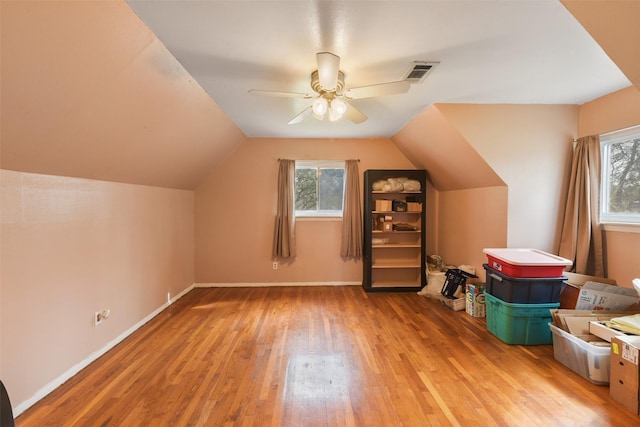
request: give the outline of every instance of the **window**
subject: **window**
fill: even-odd
[[[295,192],[294,197],[295,201],[296,217],[342,217],[345,174],[345,168],[344,161],[296,161],[295,182]]]
[[[601,193],[601,206],[600,221],[604,223],[633,223],[640,224],[640,125],[624,130],[601,135],[602,178]]]

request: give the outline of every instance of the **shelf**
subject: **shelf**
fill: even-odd
[[[381,233],[379,234],[388,233],[419,233],[422,231],[420,230],[401,231],[395,230],[390,231],[376,230],[372,230],[372,233],[376,234]]]
[[[412,262],[405,264],[398,263],[392,264],[372,264],[371,268],[376,269],[417,269],[421,268],[420,264],[413,261]]]
[[[374,244],[373,243],[372,248],[378,249],[383,248],[395,249],[393,248],[421,248],[421,244],[398,244],[388,243],[386,244]]]
[[[375,210],[371,212],[374,214],[418,214],[418,215],[422,214],[422,211],[377,211]]]
[[[371,194],[420,194],[423,192],[419,191],[377,191],[373,190],[372,189]]]
[[[425,250],[426,238],[426,170],[367,170],[364,174],[365,191],[364,198],[364,234],[365,248],[363,260],[363,287],[367,290],[386,291],[412,291],[421,288],[426,282],[425,264],[426,260]],[[403,177],[420,183],[420,189],[416,191],[382,191],[372,190],[377,181]],[[380,219],[386,216],[392,218],[391,224],[396,228],[407,228],[402,231],[392,229],[387,221],[384,225],[386,229],[382,230]]]
[[[422,286],[416,282],[402,282],[380,281],[374,281],[371,285],[372,288],[407,288],[412,287],[419,288]]]

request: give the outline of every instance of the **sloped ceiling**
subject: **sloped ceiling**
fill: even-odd
[[[504,182],[438,109],[437,105],[431,105],[393,137],[393,140],[408,158],[417,160],[416,166],[428,170],[430,179],[433,185],[437,190],[442,191],[498,186],[505,186]]]
[[[193,190],[212,168],[245,140],[245,134],[217,102],[186,69],[124,1],[0,1],[0,94],[1,112],[0,135],[0,166],[5,169]],[[388,26],[373,26],[369,18],[384,19],[386,14],[352,14],[354,26],[345,28],[342,14],[331,15],[330,4],[337,7],[344,2],[308,2],[316,12],[314,40],[318,45],[298,47],[308,60],[283,61],[294,68],[284,73],[263,62],[264,77],[243,73],[243,61],[221,57],[220,72],[246,77],[253,88],[264,80],[272,85],[264,89],[279,89],[277,77],[295,89],[299,73],[304,75],[313,64],[314,49],[350,46],[349,53],[362,52],[364,59],[379,58],[382,47],[391,50],[408,43]],[[640,1],[613,1],[565,0],[561,1],[633,83],[640,88],[640,57],[637,52],[640,28],[637,24]],[[450,45],[442,35],[426,38],[424,22],[417,20],[408,36],[411,51],[393,57],[405,63],[412,59],[441,59],[458,52],[474,54],[469,59],[489,58],[474,75],[472,96],[490,95],[495,102],[506,102],[495,98],[494,85],[479,86],[477,78],[486,75],[506,79],[504,66],[527,52],[537,38],[524,37],[524,47],[514,42],[498,50],[478,49],[479,40]],[[450,176],[445,160],[424,149],[405,151],[412,163],[432,169],[432,177],[444,188],[474,187],[478,181],[475,176],[460,183],[461,176]],[[246,14],[252,5],[266,6],[269,1],[249,2],[209,1],[245,14],[235,16],[232,46],[238,46],[238,55],[247,55],[241,50],[261,35],[247,30]],[[362,84],[391,79],[396,61],[363,61],[363,65],[350,65]],[[292,43],[298,46],[302,40],[286,36],[290,29],[264,21],[257,29],[269,32],[268,43],[281,51]],[[543,1],[488,2],[501,10],[502,21],[509,22],[510,11],[552,8],[557,19],[559,10]],[[430,2],[453,15],[473,2]],[[417,116],[430,104],[430,97],[419,98],[411,113]],[[278,2],[284,20],[298,20],[294,10],[284,7],[288,2]],[[597,72],[587,67],[595,81],[601,80],[601,72],[621,71],[606,64]],[[396,2],[403,7],[393,13],[406,13],[405,7],[427,7],[421,2]],[[323,25],[341,31],[341,44],[330,34],[322,34]],[[445,30],[448,23],[430,15],[431,28]],[[503,40],[511,34],[508,30],[482,38]],[[440,102],[463,102],[467,99],[459,93]],[[574,21],[568,21],[574,37],[583,29]],[[211,72],[211,62],[201,63],[195,55],[195,66],[204,66],[203,71]],[[159,9],[170,2],[132,2],[139,6],[152,3]],[[442,48],[425,51],[424,45],[439,42]],[[229,40],[217,43],[200,40],[197,45],[225,45]],[[610,90],[626,84],[618,75]],[[449,79],[468,82],[455,73],[447,75]],[[434,74],[427,81],[441,91]],[[546,68],[545,79],[555,75],[557,70]],[[578,37],[573,47],[584,46],[585,39]],[[497,63],[501,71],[494,75],[489,68]],[[455,20],[459,34],[465,33],[460,26],[462,21]],[[535,66],[525,76],[538,76]],[[376,100],[374,108],[390,109]],[[381,34],[387,38],[376,42],[371,40]],[[543,20],[540,31],[552,23]],[[238,38],[246,32],[249,41]],[[259,127],[270,124],[260,119]],[[174,2],[194,5],[200,2]],[[443,63],[436,70],[447,70]],[[586,97],[597,96],[591,91]]]
[[[564,5],[616,64],[636,88],[640,88],[640,1],[634,0],[561,0]]]
[[[2,117],[1,166],[5,169],[193,190],[215,164],[246,137],[125,3],[105,1],[3,2],[1,6],[2,41],[1,86]]]
[[[243,131],[248,137],[342,138],[391,137],[429,105],[436,103],[580,104],[630,85],[628,79],[558,0],[396,0],[392,1],[256,0],[191,1],[187,0],[125,0],[193,76]],[[310,117],[295,125],[288,125],[289,120],[312,104],[313,99],[256,97],[247,93],[251,89],[315,94],[310,87],[310,75],[317,67],[316,52],[329,51],[339,56],[346,88],[402,80],[412,61],[438,61],[438,65],[422,84],[412,84],[407,93],[348,101],[370,118],[359,125],[346,120],[322,122]]]

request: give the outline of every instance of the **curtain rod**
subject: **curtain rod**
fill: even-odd
[[[631,126],[621,129],[614,130],[607,132],[599,134],[597,134],[601,137],[605,137],[615,133],[628,131],[629,130],[640,127],[640,124]],[[573,142],[578,142],[576,141],[580,138],[575,138],[574,137]]]

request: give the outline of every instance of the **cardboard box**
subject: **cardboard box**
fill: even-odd
[[[617,284],[615,280],[611,279],[575,273],[567,272],[562,273],[567,277],[566,285],[559,296],[560,308],[575,309],[580,291],[581,287],[586,283],[590,281],[595,282],[613,285]]]
[[[375,210],[381,212],[388,212],[392,211],[392,200],[382,199],[376,199],[375,202]]]
[[[486,285],[481,283],[473,284],[469,282],[466,286],[466,312],[473,317],[485,317],[486,313],[486,309],[485,292]]]
[[[634,288],[629,288],[588,281],[580,289],[575,308],[579,310],[624,310],[640,301],[637,293]]]
[[[634,289],[628,288],[597,282],[588,281],[581,286],[569,283],[565,286],[560,295],[559,300],[561,308],[584,310],[624,310],[640,302],[640,299]]]
[[[379,230],[384,231],[393,231],[393,226],[392,217],[387,215],[386,215],[379,218]]]
[[[638,364],[640,355],[640,336],[615,336],[612,338],[611,357],[610,390],[610,395],[613,399],[622,404],[636,414],[640,414],[640,396],[639,392],[640,376],[640,372]]]
[[[422,203],[414,202],[407,202],[407,211],[412,212],[422,212]]]

